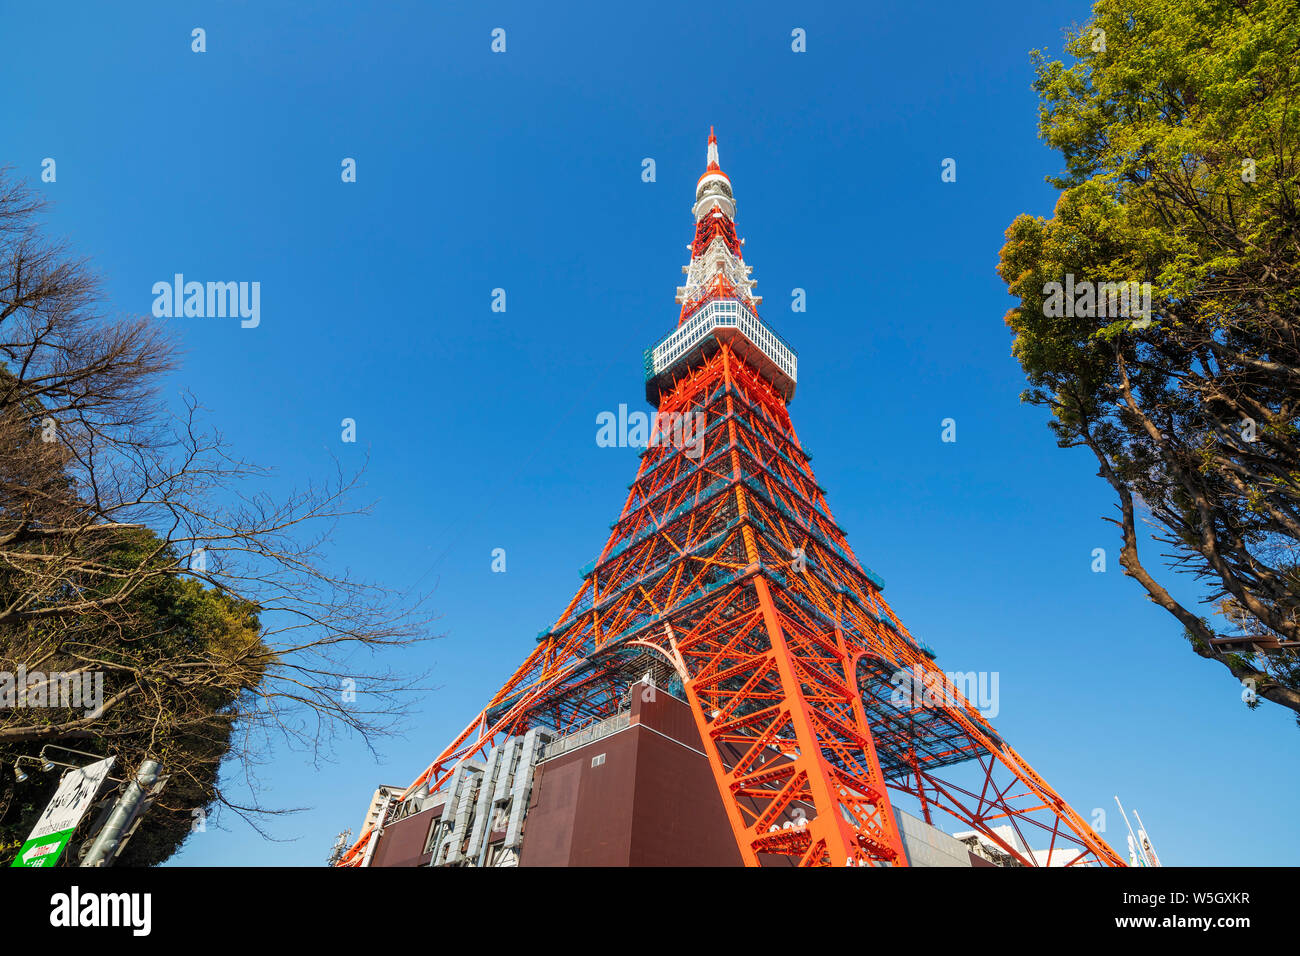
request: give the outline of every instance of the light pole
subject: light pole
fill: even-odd
[[[146,759],[141,764],[134,779],[130,782],[114,807],[108,819],[95,838],[81,865],[85,867],[111,866],[125,841],[130,829],[146,808],[145,803],[152,798],[158,784],[162,767],[156,760]]]

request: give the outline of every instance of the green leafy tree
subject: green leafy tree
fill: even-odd
[[[119,701],[105,719],[82,724],[83,711],[54,707],[12,712],[6,723],[11,730],[27,717],[28,739],[97,755],[114,755],[126,773],[148,757],[161,761],[168,778],[164,789],[117,861],[122,865],[153,865],[169,858],[214,809],[221,763],[229,754],[241,709],[251,704],[275,655],[263,642],[255,607],[190,578],[160,574],[130,597],[131,633],[96,633],[93,628],[56,640],[45,626],[9,635],[0,652],[0,668],[14,673],[18,661],[41,660],[42,674],[81,672],[91,662],[103,681],[103,697]],[[9,864],[55,790],[58,775],[41,773],[30,759],[23,764],[29,775],[26,781],[8,780],[8,811],[0,814],[0,866]],[[130,569],[157,547],[156,535],[134,528],[122,534],[103,563],[120,571]],[[0,745],[0,764],[8,766],[35,748],[26,743]],[[89,761],[55,748],[52,757],[82,763]],[[94,815],[88,814],[77,836],[89,838]],[[97,588],[112,592],[120,579],[109,576]],[[81,840],[75,838],[63,862],[72,863]],[[110,803],[116,793],[110,788],[102,799]],[[62,726],[69,729],[45,734],[46,728]],[[153,559],[162,568],[169,561]]]
[[[1021,214],[1009,227],[998,271],[1019,303],[1005,318],[1015,335],[1013,349],[1031,385],[1024,400],[1047,407],[1060,446],[1089,448],[1117,496],[1122,568],[1178,620],[1197,654],[1222,664],[1257,697],[1300,711],[1300,547],[1300,308],[1300,166],[1300,5],[1290,0],[1098,0],[1091,20],[1067,36],[1068,66],[1035,53],[1041,136],[1064,159],[1065,173],[1048,181],[1062,191],[1050,220]],[[1210,615],[1175,598],[1151,563],[1152,537],[1159,546],[1164,569],[1191,574],[1207,602],[1228,613]]]

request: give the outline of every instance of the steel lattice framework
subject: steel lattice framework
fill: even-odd
[[[1124,865],[1119,857],[998,734],[934,663],[932,652],[910,635],[881,596],[881,580],[857,561],[826,501],[786,411],[793,384],[752,359],[764,344],[714,333],[666,371],[646,370],[659,404],[653,433],[618,520],[571,602],[508,681],[405,793],[444,788],[461,760],[485,757],[496,743],[538,725],[566,732],[615,713],[632,675],[652,664],[680,678],[742,857],[747,865],[907,865],[889,791],[915,796],[928,823],[939,810],[979,832],[1022,865]],[[679,291],[683,325],[705,303],[724,295],[752,310],[757,306],[734,227],[735,203],[711,133],[708,170],[697,188],[696,228],[688,285]],[[978,768],[977,785],[958,786],[943,774],[958,762]],[[359,865],[372,834],[368,829],[338,865]],[[940,692],[898,694],[900,673],[912,686]],[[1020,844],[1011,845],[997,830],[1010,825]],[[1029,846],[1045,847],[1046,855],[1023,852]]]

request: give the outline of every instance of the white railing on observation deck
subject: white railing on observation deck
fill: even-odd
[[[666,370],[718,328],[735,328],[793,381],[797,381],[797,354],[772,330],[767,326],[746,306],[737,300],[719,299],[707,303],[685,324],[675,330],[651,350],[646,370],[648,379]]]

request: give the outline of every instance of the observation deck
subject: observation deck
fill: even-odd
[[[781,393],[788,404],[793,398],[797,376],[797,352],[740,300],[723,298],[707,302],[686,322],[644,352],[647,401],[658,407],[660,392],[668,389],[675,377],[702,363],[716,351],[720,342],[729,345]]]

